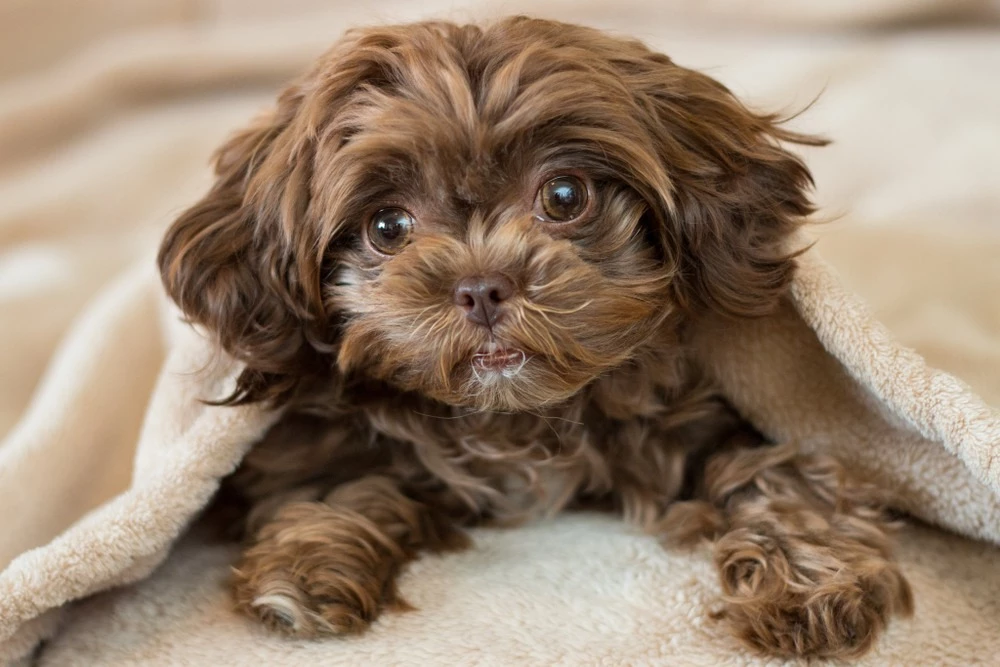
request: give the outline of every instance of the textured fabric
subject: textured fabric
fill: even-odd
[[[471,552],[418,561],[404,577],[402,591],[419,611],[388,615],[362,638],[328,642],[287,642],[268,636],[229,611],[222,584],[232,552],[192,534],[161,568],[172,544],[273,416],[252,408],[211,409],[196,400],[219,393],[234,369],[164,303],[150,259],[163,227],[210,183],[206,158],[223,137],[268,103],[280,85],[351,24],[439,15],[460,19],[524,10],[628,32],[719,78],[757,106],[794,109],[826,90],[795,127],[826,132],[838,143],[805,155],[817,178],[821,215],[839,220],[817,228],[819,252],[842,274],[846,290],[815,252],[802,263],[791,303],[774,317],[742,325],[708,322],[699,333],[698,352],[737,406],[769,435],[845,456],[903,493],[906,508],[927,521],[982,542],[915,525],[901,536],[900,557],[916,591],[917,616],[894,622],[868,664],[976,664],[1000,655],[1000,575],[994,563],[1000,538],[1000,415],[1000,295],[999,91],[985,84],[1000,68],[1000,39],[988,26],[958,31],[950,21],[997,11],[991,2],[880,1],[805,5],[787,2],[602,2],[496,3],[456,9],[454,3],[380,3],[377,15],[358,3],[310,1],[97,2],[58,12],[54,0],[11,3],[0,28],[0,395],[0,663],[29,654],[41,637],[54,637],[37,659],[48,665],[141,664],[766,664],[742,651],[708,615],[719,590],[707,551],[669,552],[608,517],[573,516],[513,531],[477,531]],[[64,608],[65,602],[153,576]]]

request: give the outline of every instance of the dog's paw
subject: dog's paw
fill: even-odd
[[[234,569],[234,596],[239,610],[258,619],[269,629],[291,636],[305,638],[327,635],[357,634],[367,629],[387,603],[393,602],[393,596],[387,595],[384,577],[374,570],[366,570],[363,563],[355,562],[341,549],[331,549],[329,545],[298,544],[296,548],[285,548],[278,552],[255,549],[248,552],[239,567]]]
[[[912,597],[909,586],[894,563],[875,557],[868,560],[841,563],[841,569],[830,569],[831,564],[805,559],[789,559],[781,548],[768,548],[767,540],[761,540],[755,545],[744,542],[741,549],[730,551],[721,564],[722,583],[725,594],[725,607],[719,615],[729,623],[734,634],[747,645],[763,653],[785,657],[856,658],[868,651],[879,637],[894,613],[908,614],[912,609]]]
[[[783,598],[757,601],[751,599],[729,600],[724,611],[725,618],[731,623],[734,633],[746,644],[763,653],[785,657],[856,658],[868,651],[887,625],[892,610],[877,599],[876,586],[861,580],[843,582],[830,586],[828,590],[816,590],[810,595],[789,595]]]
[[[354,634],[364,631],[387,605],[406,608],[396,595],[394,581],[399,559],[393,550],[359,529],[358,524],[340,520],[329,508],[317,503],[300,503],[289,507],[262,531],[261,539],[244,553],[241,561],[233,573],[232,588],[237,609],[276,631],[295,637]]]
[[[330,572],[274,572],[266,576],[247,578],[241,569],[235,572],[237,580],[234,592],[241,611],[254,617],[271,630],[295,637],[306,638],[328,635],[356,634],[364,631],[377,616],[380,604],[351,581]]]

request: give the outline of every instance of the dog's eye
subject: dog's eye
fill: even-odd
[[[408,243],[413,226],[413,219],[409,212],[401,208],[391,207],[381,209],[374,213],[368,225],[368,236],[373,246],[379,251],[386,254],[396,254]]]
[[[589,196],[586,184],[578,177],[571,175],[562,175],[551,179],[542,186],[539,192],[539,202],[545,217],[554,222],[569,222],[581,216],[587,209]]]

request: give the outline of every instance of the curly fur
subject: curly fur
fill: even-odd
[[[668,543],[713,539],[725,603],[722,616],[749,647],[779,655],[856,656],[869,647],[892,613],[911,609],[910,591],[891,558],[882,493],[855,480],[835,461],[797,456],[791,446],[768,445],[728,406],[686,353],[687,327],[710,310],[738,319],[770,313],[787,290],[795,265],[789,237],[811,212],[808,169],[781,142],[820,145],[822,140],[784,130],[775,116],[753,113],[715,81],[631,41],[581,27],[519,17],[483,26],[431,23],[352,30],[280,96],[276,109],[230,139],[217,154],[217,183],[167,233],[158,259],[166,288],[189,319],[215,333],[222,348],[246,365],[227,404],[263,401],[285,410],[285,416],[253,450],[219,495],[242,506],[248,545],[233,581],[237,606],[272,627],[301,637],[362,631],[385,606],[405,607],[394,586],[396,574],[419,551],[463,547],[462,525],[510,523],[572,507],[611,509]],[[457,280],[489,272],[503,273],[516,288],[495,328],[469,322],[451,298]],[[582,173],[592,191],[592,207],[582,219],[559,225],[540,218],[534,204],[539,184],[559,173]],[[365,221],[385,206],[404,207],[415,219],[412,241],[389,258],[367,242]],[[514,350],[518,363],[500,372],[480,369],[476,360],[495,347]]]

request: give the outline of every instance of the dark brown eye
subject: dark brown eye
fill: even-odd
[[[539,191],[539,197],[542,210],[545,216],[550,220],[556,222],[566,222],[571,221],[579,217],[586,211],[588,203],[588,192],[586,184],[578,177],[571,175],[561,175],[546,182]]]
[[[401,208],[392,207],[381,209],[374,213],[368,226],[368,236],[373,246],[379,251],[386,254],[395,254],[402,250],[408,242],[413,226],[413,219],[409,212]]]

